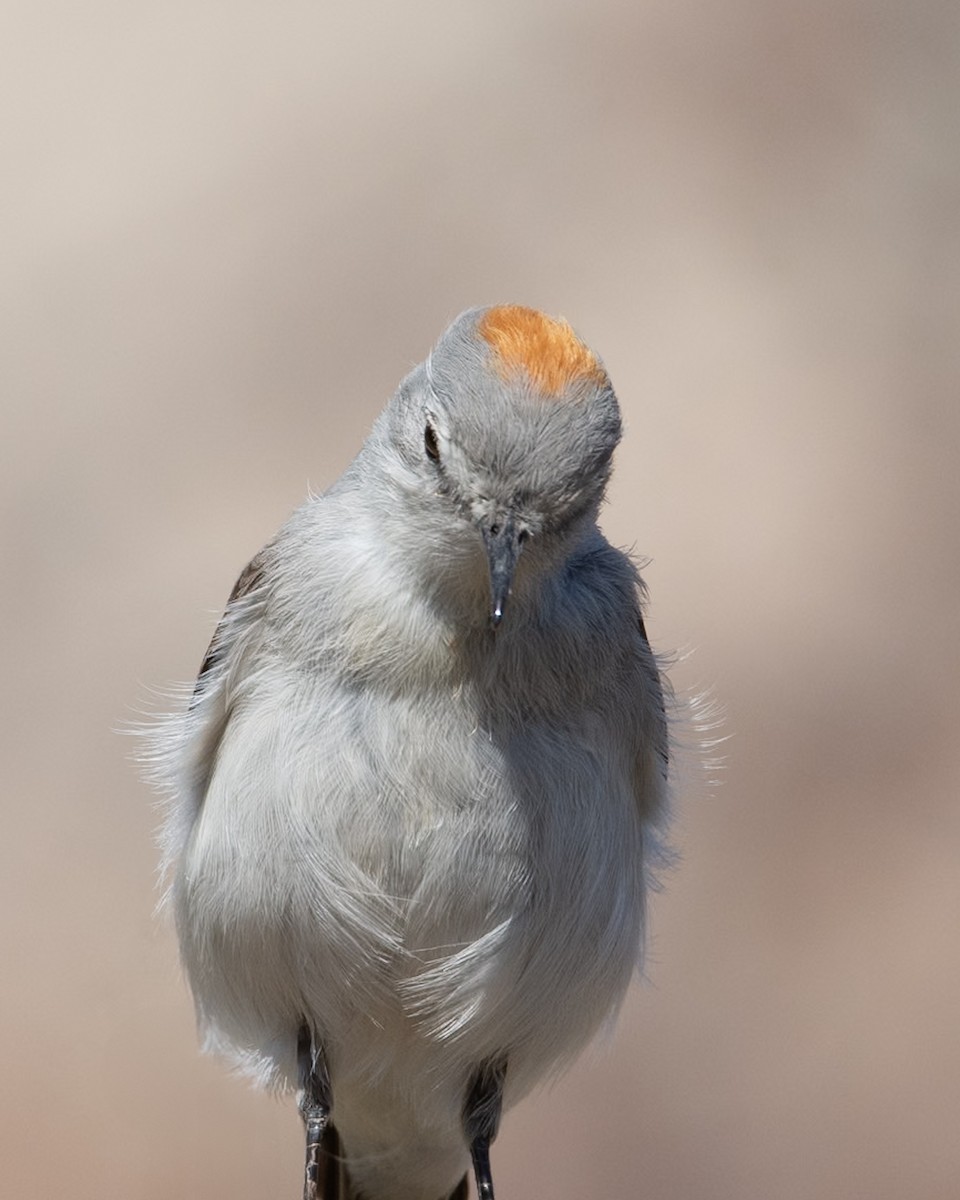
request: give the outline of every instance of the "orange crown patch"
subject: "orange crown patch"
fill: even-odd
[[[500,374],[506,379],[520,371],[525,372],[537,389],[547,395],[558,397],[576,380],[587,379],[601,385],[605,380],[605,373],[593,353],[577,336],[566,321],[551,319],[539,311],[524,307],[508,305],[490,308],[478,323],[478,332],[492,347]]]

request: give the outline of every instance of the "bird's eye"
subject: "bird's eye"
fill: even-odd
[[[424,448],[427,455],[431,460],[436,462],[440,459],[439,447],[436,433],[431,424],[427,423],[424,433]]]

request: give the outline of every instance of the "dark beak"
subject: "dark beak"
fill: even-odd
[[[483,521],[481,529],[488,560],[491,588],[491,623],[495,629],[502,620],[507,600],[510,594],[514,575],[521,548],[521,538],[512,513],[508,513]]]

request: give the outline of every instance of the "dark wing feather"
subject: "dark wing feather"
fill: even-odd
[[[263,583],[265,571],[265,551],[260,551],[244,568],[231,591],[226,607],[205,654],[196,682],[191,702],[191,709],[195,706],[210,675],[222,661],[226,651],[225,625],[232,606]]]
[[[642,614],[638,613],[638,622],[639,630],[650,666],[648,677],[658,718],[654,731],[654,749],[662,770],[663,777],[667,778],[669,767],[669,739],[663,680],[656,664],[656,660],[649,641]]]

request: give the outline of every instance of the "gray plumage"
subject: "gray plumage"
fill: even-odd
[[[306,1022],[325,1055],[349,1186],[368,1200],[440,1200],[457,1189],[470,1161],[463,1112],[470,1081],[486,1063],[506,1063],[504,1102],[508,1106],[575,1055],[621,1002],[640,955],[648,874],[666,814],[667,734],[661,679],[641,621],[642,584],[630,559],[606,542],[595,523],[621,426],[617,402],[603,367],[566,326],[527,310],[504,307],[463,313],[392,398],[351,467],[329,491],[306,502],[243,573],[218,629],[188,711],[168,722],[159,738],[161,765],[173,797],[164,836],[182,956],[208,1048],[227,1053],[267,1084],[295,1088],[298,1029]]]

